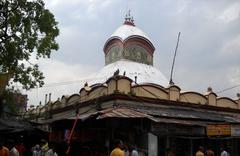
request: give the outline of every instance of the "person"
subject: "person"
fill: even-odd
[[[167,148],[167,156],[174,156],[174,154],[171,148]]]
[[[45,156],[58,156],[56,152],[55,144],[53,142],[49,142],[49,148],[47,152],[46,151]]]
[[[138,156],[138,153],[136,149],[133,149],[132,153],[131,151],[131,156]]]
[[[124,147],[124,154],[125,156],[129,156],[129,145],[125,144]]]
[[[195,156],[204,156],[204,150],[202,146],[201,145],[198,149],[198,151],[197,151]]]
[[[17,142],[16,146],[15,146],[19,153],[19,156],[25,156],[26,149],[23,144],[22,140],[19,139]]]
[[[42,156],[45,156],[45,153],[49,150],[48,143],[45,139],[41,139],[40,143],[41,147]]]
[[[133,145],[129,145],[129,156],[138,156],[139,155],[136,149]]]
[[[206,152],[206,156],[214,156],[214,154],[213,150],[209,148]]]
[[[116,139],[114,142],[114,147],[115,147],[112,151],[110,155],[111,156],[124,156],[124,150],[123,152],[121,148],[123,148],[123,143],[120,139]]]
[[[15,143],[14,140],[8,140],[7,145],[8,143],[9,152],[9,156],[19,156],[19,152],[18,151],[15,147]]]
[[[42,154],[41,149],[39,144],[36,144],[33,148],[32,156],[42,156]]]
[[[221,152],[220,156],[230,156],[230,155],[227,151],[225,147],[223,147],[221,148]]]
[[[1,139],[0,142],[0,156],[9,156],[9,149],[3,145],[3,141]]]

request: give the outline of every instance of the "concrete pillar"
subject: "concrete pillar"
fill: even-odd
[[[180,90],[181,90],[178,86],[174,85],[172,85],[168,88],[169,96],[169,100],[174,101],[178,101],[180,98]]]
[[[217,106],[217,95],[213,92],[211,87],[208,87],[207,92],[205,94],[206,98],[207,96],[208,101],[207,105],[216,106]]]

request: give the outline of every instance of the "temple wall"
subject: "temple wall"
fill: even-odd
[[[142,85],[138,86],[132,88],[132,92],[137,96],[150,98],[154,98],[157,99],[155,98],[164,99],[168,99],[168,95],[167,92],[159,88],[152,86],[140,86]]]
[[[114,93],[125,94],[129,96],[136,96],[149,98],[166,100],[184,102],[182,103],[196,104],[207,105],[217,107],[222,107],[236,109],[240,109],[240,98],[233,100],[229,98],[225,97],[219,97],[213,92],[210,90],[206,95],[196,92],[180,92],[182,89],[175,85],[169,86],[171,87],[166,88],[153,84],[147,84],[133,85],[131,79],[124,76],[116,76],[118,77],[113,77],[106,81],[106,84],[103,86],[93,86],[91,89],[91,86],[86,86],[80,90],[80,94],[74,94],[69,97],[67,96],[62,96],[61,100],[59,99],[54,102],[49,102],[43,106],[41,105],[37,106],[36,108],[32,108],[24,112],[25,116],[30,116],[34,114],[42,114],[47,111],[62,108],[66,106],[88,101],[92,99],[95,99],[102,96],[106,96]]]
[[[231,99],[224,97],[220,97],[222,98],[218,98],[217,101],[217,106],[220,107],[227,107],[237,109],[238,108],[238,104]]]
[[[180,101],[183,102],[191,103],[200,104],[207,104],[207,99],[204,95],[194,92],[187,92],[180,94]]]

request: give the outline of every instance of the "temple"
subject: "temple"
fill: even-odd
[[[68,134],[72,128],[74,121],[78,121],[71,139],[76,140],[82,145],[87,145],[92,152],[97,146],[102,154],[108,155],[112,146],[112,141],[116,138],[121,138],[125,143],[129,143],[136,146],[140,154],[145,156],[150,155],[154,156],[166,154],[166,149],[170,147],[175,151],[176,156],[193,156],[199,145],[212,148],[219,153],[221,145],[227,145],[232,153],[239,156],[240,150],[240,95],[237,95],[236,99],[232,99],[225,97],[219,97],[209,86],[204,94],[192,91],[182,91],[180,86],[173,84],[169,85],[167,79],[158,69],[154,68],[153,60],[155,48],[150,39],[142,30],[138,28],[130,14],[127,14],[123,23],[107,40],[103,48],[105,56],[105,66],[97,73],[91,75],[93,79],[85,84],[78,93],[68,96],[64,95],[55,101],[48,100],[43,104],[23,112],[23,116],[27,119],[39,124],[39,128],[43,129],[49,133],[49,140],[59,141],[69,139]]]

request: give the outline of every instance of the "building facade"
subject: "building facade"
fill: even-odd
[[[199,146],[203,146],[206,148],[212,148],[217,155],[219,155],[221,146],[226,146],[231,155],[239,156],[240,142],[240,95],[236,99],[232,99],[225,97],[218,97],[216,93],[210,88],[203,94],[191,91],[187,92],[183,92],[179,86],[173,84],[169,85],[167,80],[161,72],[153,67],[153,56],[155,48],[147,35],[140,29],[135,26],[133,18],[127,15],[124,24],[115,31],[106,42],[103,49],[105,56],[105,67],[97,73],[93,75],[96,79],[86,83],[84,87],[80,89],[79,93],[68,96],[63,96],[56,101],[49,100],[44,106],[40,105],[25,112],[24,117],[32,121],[41,124],[41,128],[49,132],[49,140],[61,141],[62,140],[75,140],[79,142],[79,147],[87,146],[92,151],[98,152],[104,155],[108,155],[112,148],[112,141],[117,138],[121,139],[126,143],[135,145],[141,155],[157,156],[158,155],[166,155],[166,148],[172,148],[177,156],[193,156]],[[77,122],[76,127],[72,126]]]

